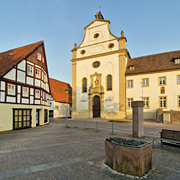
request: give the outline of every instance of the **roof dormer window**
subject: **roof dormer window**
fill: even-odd
[[[14,52],[12,52],[7,56],[11,56]]]
[[[180,64],[180,57],[179,59],[175,59],[175,64]]]
[[[130,66],[129,68],[130,70],[134,70],[134,66]]]
[[[37,59],[41,61],[41,54],[37,53]]]

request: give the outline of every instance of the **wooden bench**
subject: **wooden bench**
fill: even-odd
[[[154,134],[152,140],[152,147],[154,147],[154,143],[155,141],[162,144],[160,145],[163,146],[163,142],[170,144],[180,145],[180,131],[174,130],[162,129],[162,131],[159,131]],[[157,136],[160,132],[160,137],[157,137]],[[160,142],[158,141],[159,139],[160,141]]]

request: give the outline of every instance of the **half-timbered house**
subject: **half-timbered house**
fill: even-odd
[[[47,64],[44,45],[44,41],[40,41],[35,43],[0,53],[0,131],[4,131],[18,129],[34,127],[41,125],[48,124],[49,122],[48,114],[50,93],[49,80]]]

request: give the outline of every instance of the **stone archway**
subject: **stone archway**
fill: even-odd
[[[96,95],[96,96],[93,97],[93,118],[99,118],[100,116],[101,109],[100,106],[101,108],[100,101],[100,97]]]

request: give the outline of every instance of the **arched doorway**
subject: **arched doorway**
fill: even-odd
[[[93,118],[97,118],[100,117],[100,97],[96,95],[96,96],[93,97]]]

